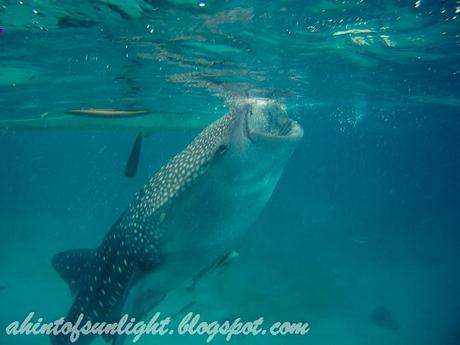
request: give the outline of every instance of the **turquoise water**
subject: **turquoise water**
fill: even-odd
[[[232,108],[235,99],[259,97],[274,99],[284,103],[290,116],[301,124],[305,133],[262,214],[235,247],[240,255],[223,270],[206,276],[191,294],[179,286],[155,309],[171,316],[193,302],[187,310],[201,313],[206,320],[244,319],[252,320],[264,315],[267,324],[274,321],[308,321],[311,329],[307,335],[250,337],[240,336],[231,339],[233,344],[460,345],[459,255],[460,135],[460,3],[456,1],[221,1],[62,1],[0,1],[0,122],[0,344],[50,344],[47,336],[6,336],[5,327],[14,320],[23,320],[30,310],[50,321],[66,315],[72,300],[67,286],[50,265],[52,256],[66,249],[96,247],[136,193],[153,174],[197,135],[200,129]],[[149,110],[147,117],[137,117],[135,126],[126,119],[90,119],[66,114],[71,109]],[[155,132],[144,139],[137,177],[129,179],[123,173],[134,138],[141,131]],[[145,336],[138,344],[205,344],[204,336]],[[221,336],[212,343],[226,343]],[[92,344],[104,344],[100,337]]]

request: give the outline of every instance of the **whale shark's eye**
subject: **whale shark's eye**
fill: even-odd
[[[224,144],[221,144],[216,151],[216,154],[221,155],[225,153],[228,149],[228,146]]]

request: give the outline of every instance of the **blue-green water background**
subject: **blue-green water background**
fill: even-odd
[[[306,132],[266,209],[241,243],[239,259],[224,272],[205,279],[193,295],[178,291],[158,309],[172,314],[192,300],[196,302],[192,309],[210,320],[242,317],[249,320],[263,315],[268,320],[309,321],[312,331],[304,337],[239,337],[231,341],[236,344],[431,344],[460,345],[459,253],[460,249],[460,164],[459,25],[457,1],[387,2],[284,1],[262,2],[225,1],[217,4],[182,1],[143,2],[141,11],[135,1],[116,6],[118,12],[97,2],[46,7],[46,1],[19,4],[5,1],[0,16],[5,31],[0,37],[0,119],[37,117],[81,107],[146,108],[212,119],[226,113],[225,101],[232,97],[252,95],[283,99],[291,116],[300,122]],[[50,266],[50,257],[64,249],[96,246],[136,192],[152,174],[196,135],[198,129],[163,130],[145,139],[139,173],[135,180],[123,177],[123,169],[136,131],[88,129],[34,131],[3,127],[0,132],[0,284],[6,288],[0,291],[0,344],[48,344],[47,338],[7,337],[2,329],[11,321],[23,319],[30,310],[50,319],[64,315],[71,301],[67,288]],[[371,313],[383,305],[401,325],[396,331],[372,323]],[[202,344],[203,337],[146,338],[140,344]],[[71,15],[79,19],[74,26],[59,24],[56,18]],[[371,32],[340,33],[354,28]],[[394,46],[387,44],[382,36],[388,36]],[[365,44],[353,41],[363,37]]]

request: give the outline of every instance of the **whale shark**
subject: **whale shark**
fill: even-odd
[[[71,249],[55,255],[51,262],[58,273],[68,284],[74,299],[65,319],[74,323],[80,318],[83,324],[87,322],[117,322],[123,314],[135,315],[146,305],[145,296],[159,300],[170,291],[233,249],[248,227],[256,220],[271,196],[283,172],[285,166],[303,135],[303,129],[297,122],[288,117],[285,106],[278,101],[260,98],[245,98],[236,103],[228,113],[208,126],[183,150],[157,171],[141,190],[137,193],[126,209],[112,226],[98,247],[93,249]],[[70,344],[69,336],[60,335],[52,337],[52,344]],[[95,337],[82,335],[75,344],[89,344]]]

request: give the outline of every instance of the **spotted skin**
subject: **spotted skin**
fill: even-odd
[[[121,243],[125,242],[130,251],[129,255],[138,258],[138,264],[149,267],[154,266],[160,259],[160,241],[164,234],[162,224],[170,207],[171,203],[204,174],[211,161],[220,155],[226,144],[222,139],[231,128],[235,114],[231,113],[207,128],[187,147],[157,172],[145,186],[141,192],[137,195],[120,221],[120,228],[123,235],[116,231],[111,235],[114,241],[120,239]]]
[[[163,236],[162,222],[164,221],[173,201],[204,174],[211,160],[222,153],[222,138],[234,119],[234,114],[229,114],[207,128],[187,147],[156,173],[137,195],[120,218],[113,226],[97,249],[70,250],[56,255],[51,262],[62,278],[68,283],[72,293],[75,294],[75,299],[65,320],[75,322],[80,314],[84,315],[84,321],[98,322],[103,321],[115,321],[120,315],[120,310],[130,286],[136,281],[136,277],[154,269],[161,261],[160,243]],[[52,337],[53,344],[68,344],[68,337]],[[79,344],[84,344],[83,339],[89,342],[89,337],[82,337]]]
[[[151,295],[153,299],[168,293],[170,288],[179,282],[184,281],[232,248],[234,238],[256,218],[269,198],[292,150],[292,145],[275,144],[264,140],[256,143],[248,137],[247,114],[265,114],[265,105],[257,111],[252,103],[236,109],[207,127],[183,150],[158,171],[135,197],[126,210],[114,224],[97,249],[72,250],[58,254],[53,259],[53,265],[64,280],[68,283],[75,298],[65,320],[75,322],[81,314],[85,315],[83,321],[102,322],[116,322],[128,307],[136,306],[134,295]],[[69,344],[69,337],[60,336],[52,338],[53,344]],[[86,344],[91,341],[91,337],[80,337],[78,345]],[[157,296],[147,292],[153,288],[158,290]],[[257,123],[258,118],[253,118],[251,123]],[[136,315],[139,311],[134,310],[130,315]],[[145,277],[154,276],[152,282]],[[149,286],[142,292],[143,285]]]

